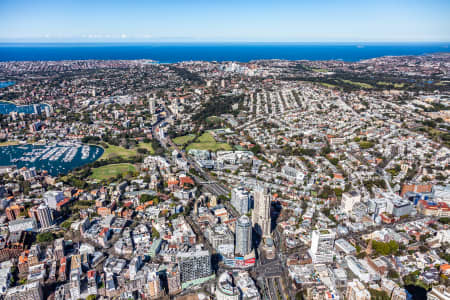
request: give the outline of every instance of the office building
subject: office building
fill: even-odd
[[[310,247],[309,253],[312,259],[313,263],[332,263],[334,255],[334,243],[336,234],[333,231],[326,229],[322,230],[314,230],[312,234],[311,245],[311,249]]]
[[[236,255],[244,256],[251,252],[252,246],[252,228],[250,219],[245,215],[243,215],[237,220],[236,225],[236,244],[235,251]]]
[[[231,203],[236,210],[241,214],[245,214],[248,213],[251,208],[251,203],[252,197],[250,193],[243,188],[241,187],[239,188],[234,188],[232,191],[231,199]]]
[[[53,218],[52,213],[49,207],[43,204],[41,204],[37,209],[38,218],[41,228],[47,228],[52,226],[53,224]]]
[[[271,199],[270,195],[265,188],[260,186],[254,192],[254,208],[252,216],[253,225],[256,231],[263,236],[270,236],[271,226],[270,211]]]

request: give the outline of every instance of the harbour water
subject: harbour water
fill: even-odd
[[[62,174],[66,174],[76,168],[95,161],[100,158],[104,151],[101,147],[84,145],[70,142],[62,142],[57,144],[41,145],[31,145],[31,144],[0,147],[0,165],[3,166],[15,165],[19,168],[25,167],[29,168],[34,167],[40,170],[46,170],[50,175],[55,176]]]
[[[45,110],[45,108],[49,105],[45,104],[23,105],[17,105],[13,103],[8,102],[0,101],[0,114],[8,114],[12,112],[23,113],[28,114],[39,113]]]

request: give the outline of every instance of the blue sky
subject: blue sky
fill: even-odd
[[[313,1],[291,0],[268,1],[264,0],[189,0],[119,0],[0,0],[0,41],[23,41],[46,42],[71,41],[113,42],[206,41],[293,42],[343,42],[354,41],[361,42],[450,41],[450,0],[317,0]]]

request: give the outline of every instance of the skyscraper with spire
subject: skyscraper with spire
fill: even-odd
[[[271,201],[271,197],[266,188],[262,187],[263,186],[258,186],[254,192],[254,209],[252,215],[252,219],[253,225],[256,231],[264,237],[270,236],[271,226],[270,209]]]

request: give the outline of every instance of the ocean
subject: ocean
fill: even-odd
[[[130,44],[124,43],[0,43],[0,61],[42,61],[65,60],[85,60],[89,59],[108,60],[116,60],[149,59],[164,63],[171,63],[194,60],[211,61],[232,61],[247,62],[252,60],[265,59],[310,60],[333,60],[354,61],[390,55],[419,55],[440,52],[449,52],[449,43],[392,43],[388,44],[374,43],[341,43],[337,44],[325,43],[150,43]]]

